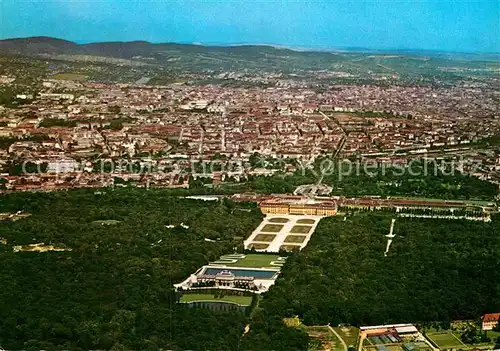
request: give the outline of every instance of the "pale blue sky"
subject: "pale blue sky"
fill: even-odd
[[[469,52],[500,52],[500,0],[476,0],[472,1],[454,0],[359,0],[353,1],[245,0],[165,0],[0,0],[0,38],[35,36],[51,36],[79,42],[145,40],[155,42],[174,42],[212,44],[229,44],[242,43],[271,44],[313,48],[362,47],[385,49],[424,49]]]

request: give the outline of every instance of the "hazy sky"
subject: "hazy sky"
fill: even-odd
[[[313,48],[362,47],[373,48],[405,48],[456,51],[500,52],[500,0],[361,0],[313,1],[291,0],[185,0],[0,0],[0,37],[52,36],[79,42],[145,40],[155,42],[176,42],[210,44],[228,44],[241,43],[274,44]]]

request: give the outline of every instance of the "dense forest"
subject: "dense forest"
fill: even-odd
[[[391,219],[390,215],[359,214],[345,220],[341,217],[330,217],[321,221],[308,245],[300,254],[289,257],[280,277],[260,305],[270,316],[288,316],[299,315],[307,325],[318,325],[348,323],[358,325],[369,325],[387,323],[442,321],[457,319],[475,319],[483,313],[500,310],[500,220],[497,216],[491,223],[421,219],[398,219],[394,228],[395,237],[387,257],[384,256]]]
[[[29,350],[50,349],[119,349],[234,350],[238,345],[247,317],[239,314],[178,307],[171,283],[181,281],[203,264],[233,250],[258,224],[262,215],[255,206],[248,205],[252,212],[241,211],[231,202],[206,202],[181,199],[166,195],[163,191],[126,190],[102,191],[77,190],[68,192],[7,194],[0,197],[0,212],[24,211],[33,215],[16,221],[0,221],[0,237],[7,239],[7,245],[0,245],[0,346],[6,349],[25,349]],[[13,246],[40,242],[62,245],[73,250],[64,252],[13,252]],[[181,223],[190,227],[169,229],[164,226]]]

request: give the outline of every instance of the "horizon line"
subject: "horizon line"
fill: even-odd
[[[229,42],[204,42],[174,41],[152,41],[139,39],[131,40],[107,40],[101,41],[75,40],[71,40],[63,38],[44,35],[33,35],[35,36],[13,37],[0,37],[0,41],[27,39],[38,38],[44,38],[60,40],[70,42],[79,45],[83,45],[105,43],[128,43],[141,42],[155,45],[164,44],[176,44],[197,46],[206,47],[226,47],[249,46],[263,46],[272,47],[278,49],[286,49],[299,52],[337,52],[341,51],[348,52],[367,52],[371,51],[388,52],[394,51],[407,52],[427,52],[447,54],[491,55],[500,55],[500,51],[496,52],[482,51],[454,51],[439,49],[413,48],[394,48],[351,46],[301,46],[281,44],[265,43],[241,42],[227,43]]]

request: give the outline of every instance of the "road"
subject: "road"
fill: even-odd
[[[333,121],[342,129],[343,133],[342,139],[341,140],[333,157],[334,159],[337,158],[337,157],[343,148],[347,138],[348,133],[347,132],[343,127],[334,117],[330,117],[325,114],[321,111],[318,112],[324,117],[329,119]]]

